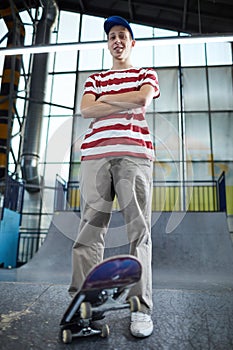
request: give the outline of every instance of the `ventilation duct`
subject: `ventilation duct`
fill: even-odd
[[[3,68],[0,96],[0,179],[5,179],[7,174],[8,162],[8,158],[10,147],[10,142],[12,130],[13,116],[15,111],[14,108],[19,82],[22,59],[21,54],[16,56],[5,56]],[[16,46],[24,46],[25,29],[15,6],[10,6],[7,1],[0,1],[0,15],[3,19],[8,29],[7,40],[7,47]]]
[[[26,187],[29,192],[35,192],[39,191],[40,182],[41,182],[39,171],[40,148],[44,106],[43,105],[45,99],[46,85],[48,73],[48,53],[34,54],[30,86],[28,110],[25,124],[22,155],[21,164],[22,176],[26,184]],[[36,34],[35,45],[48,44],[50,43],[51,33],[53,25],[57,17],[58,12],[58,8],[55,1],[51,0],[46,1],[42,1],[44,6],[42,16],[37,26]]]

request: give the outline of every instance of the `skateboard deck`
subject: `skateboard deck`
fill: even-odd
[[[103,319],[105,312],[129,308],[131,312],[140,310],[140,302],[137,296],[132,296],[128,298],[128,294],[131,287],[141,279],[141,265],[137,258],[130,255],[119,255],[107,259],[92,269],[86,278],[79,292],[76,293],[65,312],[60,322],[61,330],[61,341],[64,343],[71,343],[73,338],[80,337],[84,337],[92,335],[99,335],[106,338],[109,334],[109,328],[107,324],[103,325],[101,330],[93,326],[93,321]]]

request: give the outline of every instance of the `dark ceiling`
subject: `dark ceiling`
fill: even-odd
[[[233,33],[233,0],[154,0],[56,0],[60,10],[65,10],[94,16],[107,17],[111,15],[119,15],[124,17],[130,21],[135,23],[194,34],[210,34]],[[16,0],[14,1],[18,9],[40,6],[39,5],[45,0]]]

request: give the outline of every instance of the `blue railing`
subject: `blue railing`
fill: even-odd
[[[19,231],[21,223],[24,194],[24,188],[23,184],[19,182],[8,176],[1,183],[1,212],[0,235],[0,262],[2,267],[9,267],[7,266],[16,267],[17,265],[17,261],[19,238]]]
[[[4,212],[4,208],[6,208],[19,213],[22,214],[23,203],[25,188],[24,189],[24,184],[15,180],[9,176],[8,176],[5,181],[1,184],[1,186],[4,190],[3,191],[3,205],[1,213],[1,219],[3,218]]]

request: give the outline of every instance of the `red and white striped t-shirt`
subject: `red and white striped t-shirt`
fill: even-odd
[[[97,118],[92,121],[86,133],[81,146],[81,160],[88,160],[109,157],[131,156],[151,159],[154,160],[154,149],[149,130],[145,117],[146,107],[140,107],[128,110],[109,116],[101,118]],[[97,100],[101,96],[107,94],[115,94],[134,91],[138,91],[143,85],[148,84],[154,87],[154,98],[159,97],[160,93],[157,75],[154,69],[142,68],[130,68],[122,70],[110,70],[90,75],[85,84],[84,90],[84,94],[91,93],[95,95]]]

